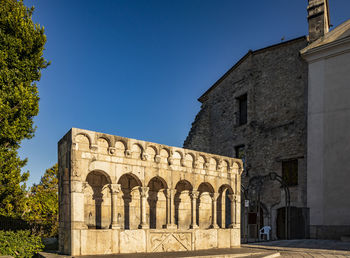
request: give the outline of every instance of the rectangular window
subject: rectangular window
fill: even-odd
[[[245,94],[237,98],[239,103],[239,115],[238,119],[239,121],[239,125],[243,125],[247,123],[247,94]]]
[[[288,186],[294,186],[298,185],[298,160],[296,159],[292,159],[294,160],[282,161],[282,177]]]

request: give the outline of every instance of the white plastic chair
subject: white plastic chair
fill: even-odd
[[[271,227],[269,226],[265,226],[259,230],[260,238],[263,239],[263,237],[261,236],[266,235],[266,238],[268,242],[270,239],[270,235]]]

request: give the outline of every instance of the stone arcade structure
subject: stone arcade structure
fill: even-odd
[[[59,180],[59,250],[63,253],[73,255],[106,254],[179,251],[235,247],[240,245],[240,177],[242,170],[241,160],[179,148],[73,128],[58,142]]]

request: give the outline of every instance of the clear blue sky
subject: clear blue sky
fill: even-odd
[[[307,34],[307,0],[235,0],[227,1],[209,0],[153,1],[119,0],[81,1],[25,0],[27,6],[35,6],[34,21],[44,26],[47,37],[45,57],[53,63],[43,72],[39,83],[40,105],[39,115],[35,119],[36,133],[33,139],[23,141],[20,152],[21,158],[28,157],[28,163],[24,170],[29,170],[31,175],[28,184],[38,183],[45,170],[57,162],[57,142],[71,127],[75,127],[181,147],[200,108],[197,98],[204,92],[250,49],[257,49],[281,42],[282,36],[287,40]],[[350,0],[329,0],[330,6],[331,23],[335,26],[350,18]]]

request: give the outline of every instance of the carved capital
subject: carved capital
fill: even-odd
[[[121,190],[121,185],[119,184],[110,184],[109,187],[111,191],[112,194],[118,194]]]
[[[174,160],[170,155],[168,158],[168,163],[169,165],[173,165],[174,161]]]
[[[125,157],[130,158],[131,156],[131,150],[127,150],[129,149],[125,150]]]
[[[186,166],[185,162],[185,158],[181,158],[180,161],[180,165],[184,167]]]
[[[215,201],[216,201],[219,196],[219,194],[217,193],[213,193],[211,196],[212,200]]]
[[[234,201],[234,194],[229,194],[227,195],[230,200],[233,201]]]
[[[85,190],[88,186],[88,182],[83,182],[82,185],[82,190],[85,191]]]
[[[166,189],[165,188],[164,193],[167,199],[169,199],[171,196],[170,189]]]
[[[144,161],[148,160],[149,156],[144,150],[141,155],[141,159]]]
[[[203,167],[205,168],[203,169],[209,169],[210,165],[207,161],[206,164],[205,162]]]
[[[160,163],[161,157],[160,155],[155,155],[154,159],[156,163]]]
[[[197,199],[199,195],[199,191],[194,191],[194,189],[191,193],[191,198],[193,199]]]
[[[223,166],[223,162],[224,161],[220,160],[217,165],[217,170],[220,171],[222,170]]]
[[[174,196],[176,191],[177,190],[169,188],[167,189],[166,190],[166,197],[168,198],[172,198],[172,200]]]
[[[115,147],[109,147],[108,150],[109,154],[113,155],[115,153],[116,149]]]
[[[200,165],[199,161],[195,160],[197,161],[194,161],[193,166],[195,168],[199,168],[200,166]]]
[[[94,152],[97,152],[98,148],[98,146],[96,145],[91,144],[90,146],[90,150]]]
[[[228,196],[232,203],[233,202],[238,202],[239,200],[239,195],[231,194],[228,195]]]
[[[141,197],[147,198],[148,197],[149,187],[140,187],[139,190],[140,188],[140,193]]]

